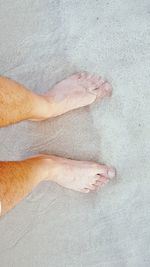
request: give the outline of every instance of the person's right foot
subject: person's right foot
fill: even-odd
[[[47,169],[47,176],[46,180],[49,180],[55,182],[60,185],[66,188],[77,191],[85,193],[89,193],[89,192],[97,189],[98,188],[103,186],[108,183],[111,179],[115,177],[115,169],[112,167],[89,161],[78,161],[59,157],[46,155],[42,157],[46,158],[45,159],[45,167],[43,167]]]

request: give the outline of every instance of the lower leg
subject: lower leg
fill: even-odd
[[[10,124],[18,122],[24,120],[34,118],[39,118],[45,116],[47,113],[47,101],[41,96],[35,94],[30,91],[23,86],[12,80],[8,78],[0,76],[0,127],[6,126]]]
[[[110,179],[114,177],[115,171],[113,168],[93,162],[83,161],[76,161],[54,156],[42,155],[22,161],[12,162],[0,162],[0,199],[2,208],[1,215],[5,214],[8,211],[12,208],[22,199],[39,183],[44,180],[49,180],[55,182],[60,185],[69,189],[85,193],[87,193],[93,190],[106,184]]]
[[[1,127],[24,120],[41,120],[46,119],[51,117],[55,117],[65,113],[71,110],[88,105],[95,101],[97,98],[101,98],[111,95],[111,86],[107,82],[102,79],[84,72],[85,73],[79,73],[71,76],[61,82],[57,84],[44,96],[35,94],[16,82],[7,78],[0,76],[0,127]]]
[[[88,105],[95,101],[98,97],[100,98],[111,95],[111,86],[100,78],[84,73],[71,76],[67,79],[59,83],[51,89],[47,96],[39,96],[29,91],[24,87],[13,81],[4,77],[0,77],[0,127],[4,126],[27,119],[32,120],[39,120],[57,116],[74,109]],[[51,156],[42,156],[18,162],[0,162],[0,200],[2,204],[2,214],[3,214],[13,207],[41,181],[46,179],[51,180],[67,188],[78,191],[87,193],[91,190],[95,190],[96,187],[105,184],[114,174],[114,170],[98,163],[77,161]]]
[[[7,162],[0,162],[0,193],[1,211],[1,215],[5,214],[6,212],[12,208],[23,198],[30,192],[31,192],[34,187],[46,177],[46,174],[45,169],[43,165],[43,161],[39,158],[34,158],[32,159],[28,159],[23,161]]]

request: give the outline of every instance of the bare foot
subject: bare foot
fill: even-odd
[[[66,188],[85,193],[89,193],[89,192],[97,189],[98,188],[103,186],[108,183],[110,179],[112,179],[115,175],[115,169],[111,167],[110,167],[93,162],[89,161],[77,161],[54,156],[48,156],[50,157],[46,158],[46,163],[45,167],[46,167],[48,171],[46,180],[50,180]],[[53,172],[51,167],[51,166],[53,166]]]
[[[50,90],[48,92],[43,98],[45,100],[44,105],[40,103],[38,107],[36,105],[37,114],[41,114],[41,111],[44,110],[43,117],[37,118],[32,118],[32,120],[40,120],[58,116],[63,114],[71,110],[77,109],[77,108],[89,105],[94,102],[98,98],[102,98],[107,96],[111,96],[112,92],[112,88],[110,84],[101,78],[94,75],[90,75],[90,74],[86,72],[77,73],[58,83]]]
[[[98,98],[102,98],[108,96],[110,96],[112,92],[112,88],[110,84],[101,78],[94,75],[90,75],[89,73],[85,72],[81,73],[78,73],[71,76],[57,84],[47,93],[46,99],[50,102],[52,98],[54,102],[53,109],[53,115],[54,117],[65,113],[71,110],[76,109],[80,107],[86,106],[92,103]]]

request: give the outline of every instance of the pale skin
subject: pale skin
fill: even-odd
[[[12,208],[38,185],[41,181],[48,180],[56,183],[68,189],[74,190],[83,193],[88,193],[102,187],[110,181],[115,175],[115,169],[109,166],[90,161],[77,161],[59,157],[52,155],[37,155],[37,156],[20,161],[10,162],[0,162],[0,188],[1,216]],[[2,127],[25,120],[39,121],[58,116],[75,109],[89,105],[97,99],[101,99],[107,96],[111,96],[112,90],[111,85],[99,77],[84,72],[75,74],[57,84],[44,95],[39,95],[35,94],[20,84],[5,77],[0,77],[0,127]]]

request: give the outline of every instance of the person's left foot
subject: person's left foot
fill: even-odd
[[[46,101],[47,109],[45,116],[43,118],[37,119],[34,118],[34,120],[40,120],[58,116],[63,114],[71,110],[72,110],[89,105],[99,98],[102,99],[102,98],[111,96],[112,92],[112,88],[110,84],[106,81],[101,78],[94,75],[92,75],[86,72],[81,72],[83,73],[78,73],[71,76],[58,83],[50,90],[48,92],[45,96],[43,96]],[[38,109],[42,109],[41,105]]]

